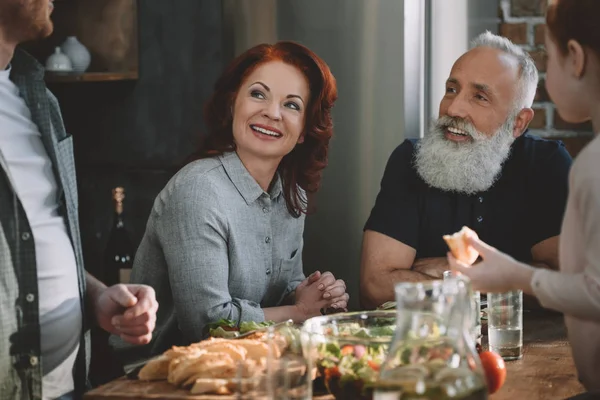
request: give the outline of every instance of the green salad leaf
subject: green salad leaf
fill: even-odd
[[[257,322],[251,321],[243,321],[239,324],[239,328],[235,321],[226,319],[222,319],[207,325],[210,337],[223,338],[234,338],[242,334],[243,334],[270,326],[276,323],[272,321]]]
[[[231,339],[236,337],[240,335],[238,331],[228,331],[224,329],[221,327],[216,327],[218,328],[210,329],[209,334],[211,337],[218,338]]]
[[[244,321],[240,323],[240,334],[243,334],[252,331],[268,327],[275,324],[275,322],[271,321],[267,321],[256,323],[258,322],[250,321]]]

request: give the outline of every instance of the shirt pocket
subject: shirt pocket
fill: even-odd
[[[301,256],[301,252],[297,249],[290,253],[290,258],[285,258],[280,261],[280,270],[281,272],[286,271],[292,271],[292,273],[300,260]]]
[[[290,258],[285,258],[280,260],[277,266],[277,271],[273,271],[276,275],[270,281],[268,294],[264,306],[276,306],[280,305],[287,293],[287,289],[291,282],[298,273],[297,269],[299,265],[301,257],[300,251],[294,251]]]

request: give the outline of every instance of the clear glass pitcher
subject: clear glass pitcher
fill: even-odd
[[[461,274],[457,272],[448,270],[443,272],[443,280],[454,279],[465,279],[467,283],[467,290],[472,301],[473,322],[470,328],[476,345],[481,346],[482,333],[481,318],[481,296],[479,291],[473,291],[468,278]]]
[[[473,313],[470,285],[466,279],[457,277],[445,280],[414,283],[400,283],[396,285],[397,318],[395,336],[385,360],[381,366],[380,373],[374,393],[374,400],[444,400],[448,399],[461,400],[480,400],[489,398],[483,370],[475,348],[475,343],[472,335]]]

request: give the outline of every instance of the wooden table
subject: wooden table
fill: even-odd
[[[567,340],[566,331],[562,315],[554,313],[532,311],[524,313],[524,342],[523,359],[514,361],[507,361],[507,378],[503,387],[495,394],[491,396],[489,400],[543,400],[564,399],[585,391],[578,380],[576,370],[572,359],[570,346]]]
[[[490,400],[544,400],[565,399],[584,391],[577,379],[576,372],[572,359],[570,347],[566,338],[566,329],[561,315],[545,313],[537,312],[526,312],[524,318],[524,357],[520,360],[507,362],[507,379],[502,389],[490,397]],[[184,390],[173,390],[172,386],[165,382],[149,383],[121,378],[88,392],[85,396],[84,400],[130,400],[137,399],[222,400],[235,397],[215,396],[193,396]],[[324,395],[313,397],[320,400],[334,400],[333,396]]]

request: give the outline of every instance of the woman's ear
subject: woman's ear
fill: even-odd
[[[568,61],[572,70],[573,76],[577,79],[581,79],[585,72],[586,62],[586,54],[584,49],[578,41],[574,40],[570,40],[567,44],[568,54]]]

